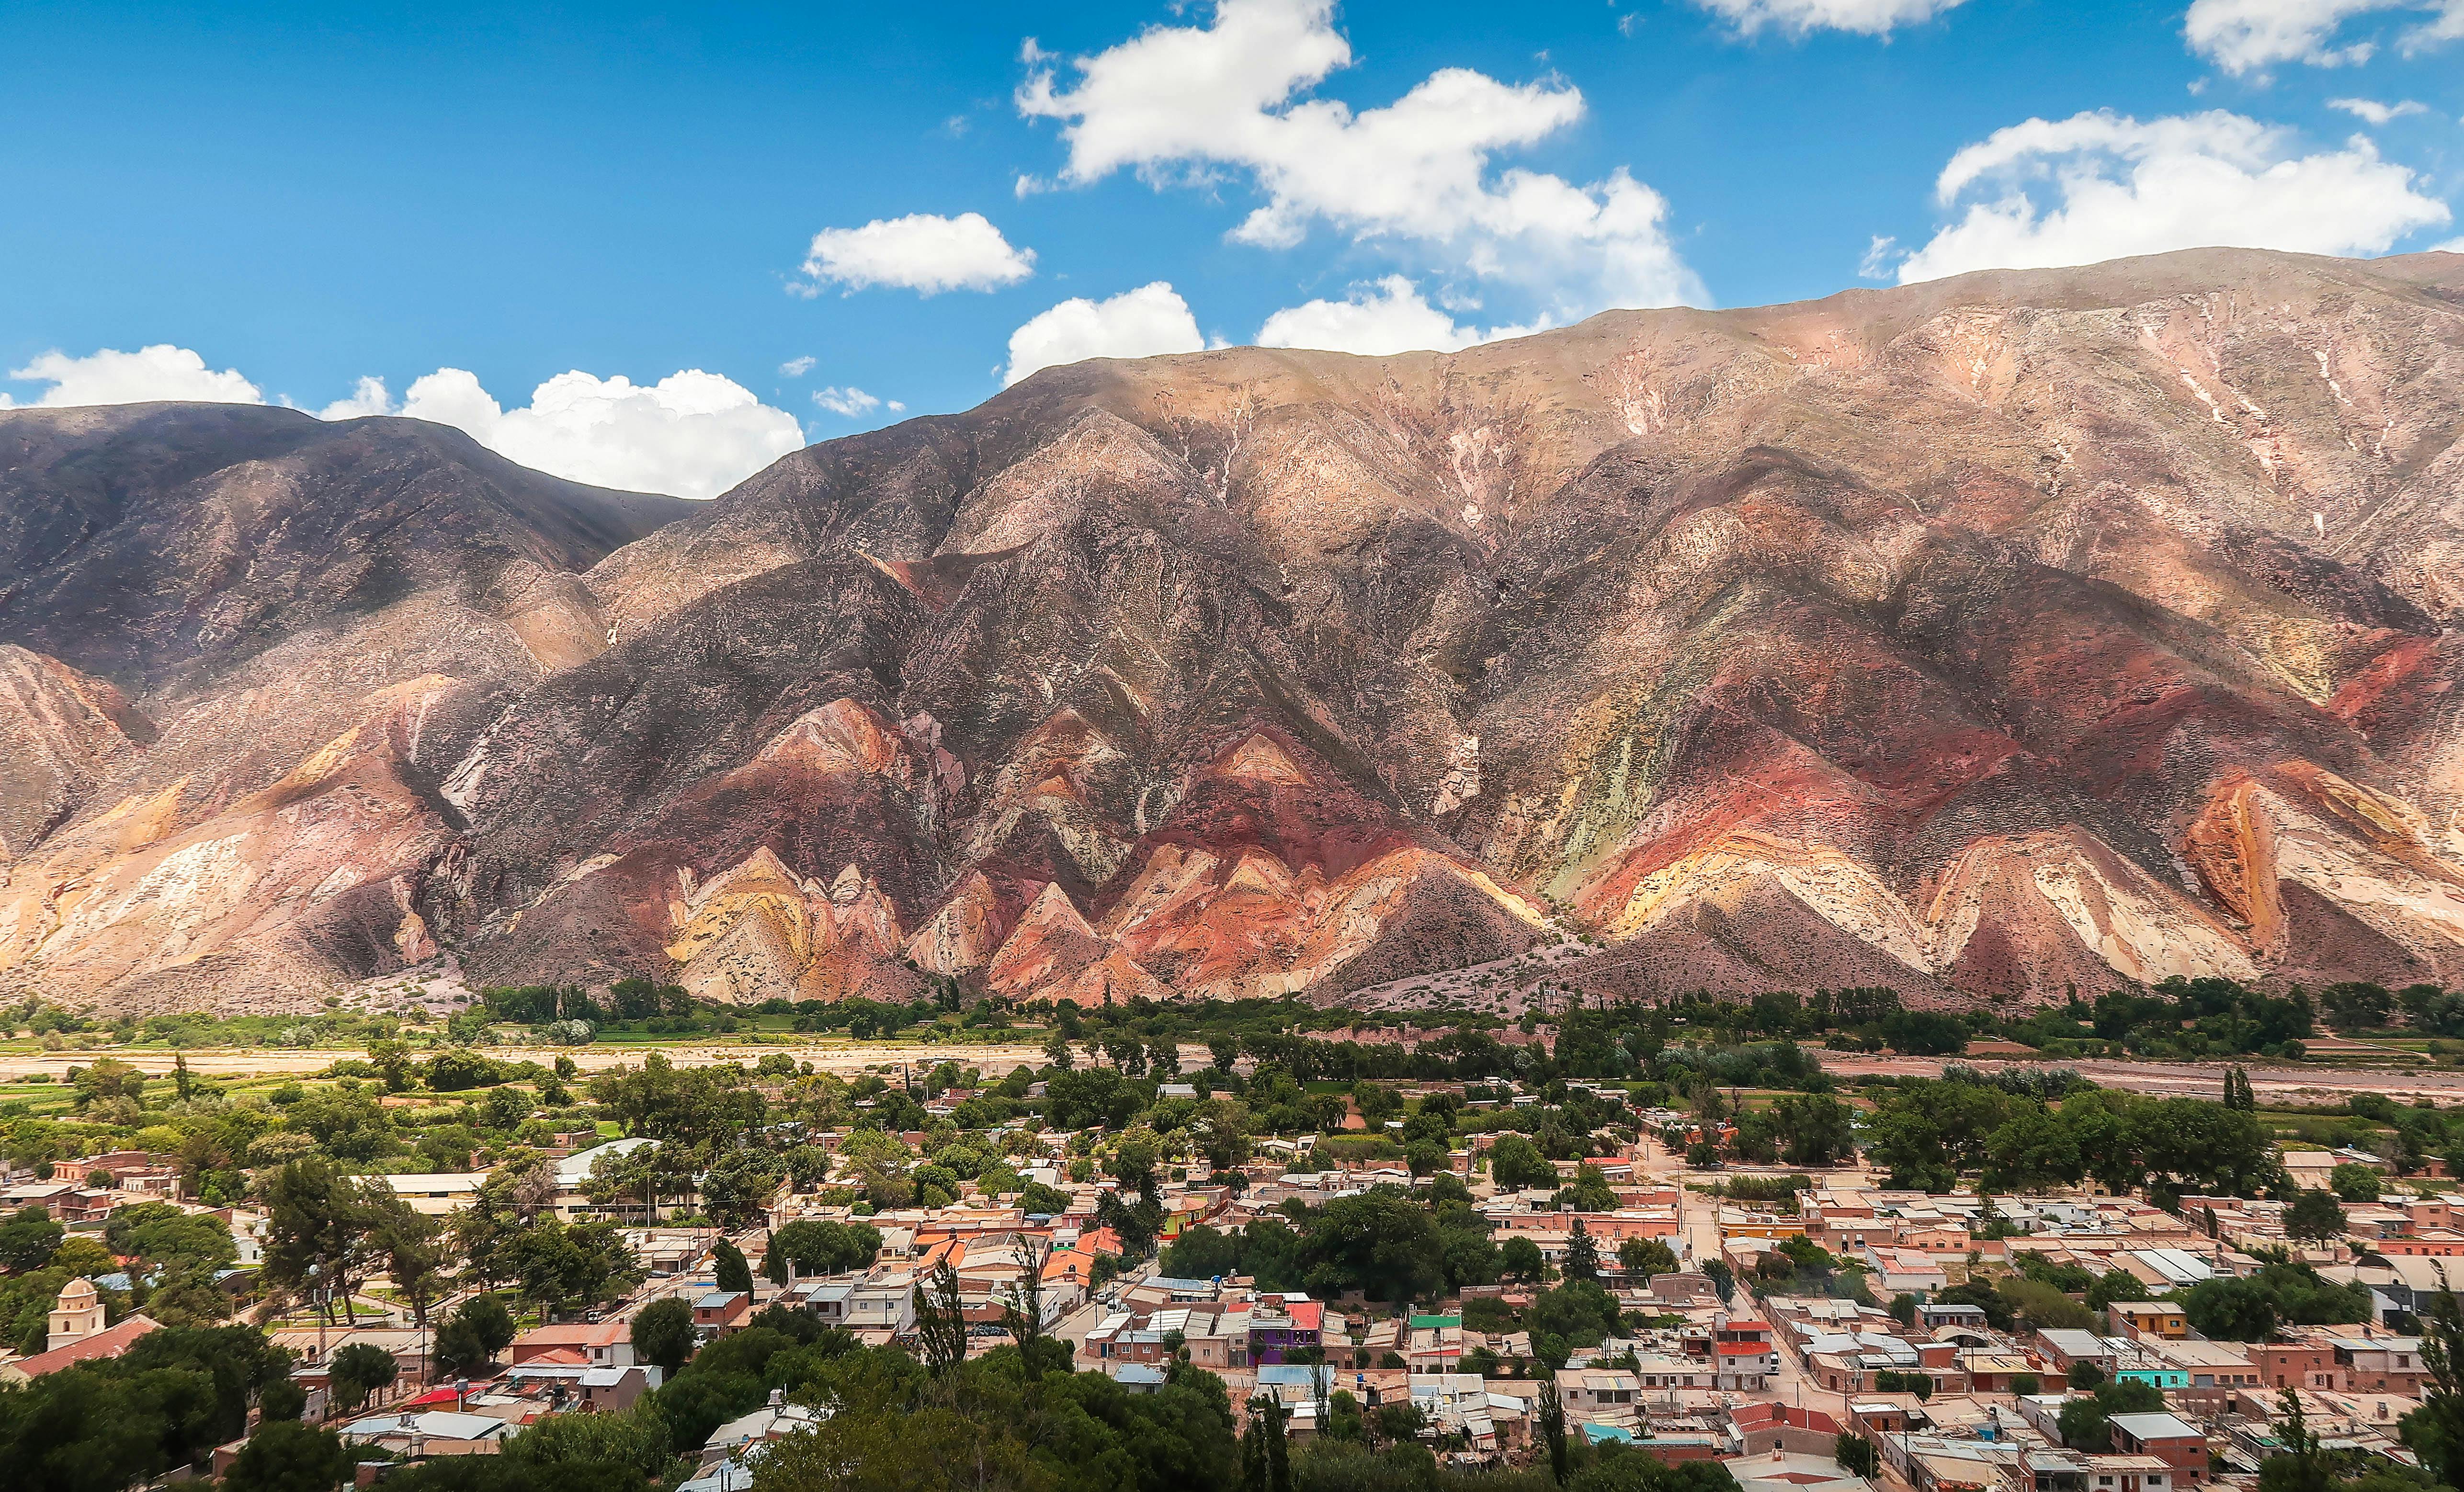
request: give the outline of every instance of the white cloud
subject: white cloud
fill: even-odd
[[[800,356],[781,363],[779,368],[780,375],[789,378],[800,378],[810,372],[817,361],[813,356]]]
[[[1727,19],[1739,32],[1750,34],[1769,25],[1801,37],[1816,30],[1835,30],[1872,35],[1886,35],[1897,26],[1921,23],[1963,4],[1965,0],[1695,0],[1696,4]]]
[[[144,346],[133,353],[105,348],[84,357],[71,357],[55,349],[34,357],[27,365],[9,371],[11,380],[49,383],[51,386],[34,401],[37,407],[117,405],[163,401],[263,404],[261,391],[235,369],[210,370],[199,353],[167,343]],[[0,407],[15,406],[11,397],[0,392]]]
[[[2327,100],[2330,107],[2348,113],[2373,126],[2384,126],[2395,119],[2429,112],[2427,106],[2415,100],[2405,100],[2391,105],[2365,99],[2351,98]]]
[[[581,370],[558,375],[534,389],[530,406],[505,410],[470,371],[442,368],[413,382],[399,407],[389,407],[383,381],[363,377],[353,396],[319,412],[326,419],[393,413],[458,428],[494,451],[539,472],[600,486],[697,498],[714,496],[804,444],[795,417],[760,404],[755,394],[721,376],[690,368],[648,386],[619,376],[604,380]]]
[[[2404,31],[2399,43],[2409,55],[2464,35],[2464,0],[2194,0],[2186,14],[2184,33],[2191,52],[2235,75],[2288,61],[2328,67],[2364,63],[2377,51],[2375,36],[2337,40],[2346,22],[2363,15],[2396,11],[2414,12],[2435,10],[2438,15]]]
[[[2381,159],[2367,140],[2357,136],[2342,149],[2299,156],[2288,132],[2224,110],[2145,121],[2101,110],[2061,121],[2030,120],[1956,152],[1937,182],[1938,198],[1947,208],[1969,198],[1966,214],[1899,264],[1903,284],[1981,269],[2065,266],[2200,246],[2233,246],[2346,255],[2383,252],[2408,233],[2451,220],[2448,207],[2417,190],[2412,170]]]
[[[385,415],[392,412],[387,387],[383,379],[371,376],[363,376],[357,381],[352,395],[330,404],[315,412],[318,419],[332,421]]]
[[[1256,338],[1256,345],[1337,351],[1375,356],[1419,350],[1451,352],[1485,341],[1523,335],[1541,328],[1508,326],[1485,331],[1458,324],[1446,311],[1429,303],[1407,277],[1394,274],[1342,300],[1317,299],[1275,312],[1265,321]]]
[[[843,387],[830,386],[814,391],[811,396],[813,403],[820,407],[847,418],[859,418],[883,406],[880,399],[853,385]]]
[[[1188,305],[1168,282],[1156,281],[1100,301],[1080,297],[1061,302],[1018,327],[1009,338],[1009,362],[1003,377],[1005,384],[1014,384],[1040,369],[1099,357],[1131,358],[1201,350],[1205,343]]]
[[[839,284],[849,291],[878,287],[912,289],[926,296],[951,290],[988,291],[1022,281],[1033,274],[1034,251],[1014,248],[985,217],[972,210],[955,217],[922,214],[871,222],[858,229],[827,229],[815,235],[801,272],[807,277],[788,287],[806,297],[820,294],[825,282]]]
[[[1545,140],[1576,122],[1585,109],[1580,92],[1560,78],[1513,86],[1463,68],[1439,70],[1390,105],[1356,113],[1341,100],[1302,97],[1353,59],[1349,42],[1331,25],[1331,0],[1219,0],[1209,28],[1155,26],[1134,38],[1073,63],[1077,84],[1064,92],[1041,49],[1027,55],[1031,72],[1016,99],[1024,116],[1061,121],[1067,157],[1059,181],[1079,186],[1129,168],[1155,186],[1212,184],[1230,172],[1246,171],[1266,199],[1230,235],[1254,246],[1290,247],[1321,221],[1362,241],[1403,247],[1450,271],[1528,288],[1554,317],[1572,318],[1613,305],[1661,305],[1705,299],[1701,284],[1667,239],[1664,199],[1620,168],[1589,186],[1524,169],[1490,170],[1493,154]]]
[[[1886,279],[1892,277],[1892,264],[1899,256],[1897,239],[1893,236],[1877,234],[1872,236],[1867,252],[1860,260],[1858,273],[1860,277],[1871,279]]]

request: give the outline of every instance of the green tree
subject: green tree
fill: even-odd
[[[1551,1481],[1557,1486],[1565,1486],[1571,1467],[1571,1448],[1566,1431],[1566,1416],[1553,1373],[1543,1381],[1535,1411],[1535,1422],[1545,1453]]]
[[[2298,1392],[2288,1387],[2279,1393],[2279,1415],[2270,1426],[2280,1450],[2261,1462],[2259,1480],[2260,1492],[2332,1492],[2339,1479],[2317,1436],[2309,1431]]]
[[[1564,1258],[1563,1272],[1568,1280],[1596,1281],[1599,1273],[1599,1255],[1597,1245],[1581,1219],[1577,1216],[1569,1234]]]
[[[1855,1155],[1855,1133],[1852,1109],[1830,1094],[1790,1094],[1779,1097],[1769,1110],[1778,1142],[1780,1159],[1791,1166],[1831,1166]]]
[[[356,1410],[375,1392],[393,1384],[399,1377],[399,1364],[390,1352],[366,1342],[354,1342],[336,1349],[328,1360],[329,1378],[337,1403],[345,1410]]]
[[[1302,1240],[1300,1260],[1306,1287],[1312,1295],[1330,1299],[1355,1288],[1372,1300],[1404,1303],[1437,1291],[1443,1283],[1443,1253],[1430,1214],[1407,1196],[1388,1187],[1336,1199],[1316,1214]]]
[[[376,1066],[388,1091],[400,1093],[411,1087],[416,1080],[413,1062],[408,1044],[392,1039],[371,1042],[366,1048],[371,1064]]]
[[[518,1331],[511,1312],[500,1298],[491,1293],[480,1293],[469,1297],[456,1307],[453,1317],[470,1327],[487,1353],[492,1356],[507,1348]]]
[[[353,1315],[352,1297],[375,1257],[369,1226],[375,1215],[365,1189],[320,1157],[311,1156],[285,1162],[267,1187],[269,1228],[261,1273],[269,1284],[312,1297],[328,1320],[339,1299],[346,1317]]]
[[[1656,1239],[1627,1238],[1619,1243],[1617,1252],[1621,1270],[1631,1278],[1644,1278],[1678,1271],[1679,1264],[1673,1250],[1664,1242]]]
[[[2201,1282],[2184,1297],[2185,1313],[2191,1326],[2210,1339],[2262,1343],[2272,1337],[2279,1322],[2274,1296],[2255,1279],[2218,1278]]]
[[[1490,1174],[1495,1185],[1504,1191],[1556,1186],[1557,1174],[1554,1167],[1531,1141],[1511,1133],[1498,1136],[1489,1152]]]
[[[1879,1452],[1871,1441],[1852,1431],[1841,1431],[1835,1439],[1833,1448],[1835,1459],[1844,1470],[1872,1481],[1879,1479],[1881,1464]]]
[[[327,1492],[351,1474],[352,1457],[334,1432],[302,1423],[295,1417],[267,1420],[244,1444],[221,1481],[223,1492]]]
[[[2284,1226],[2287,1237],[2299,1241],[2324,1241],[2343,1237],[2346,1227],[2345,1216],[2334,1194],[2324,1189],[2303,1189],[2284,1212]]]
[[[1736,1492],[1737,1483],[1727,1466],[1717,1460],[1664,1461],[1644,1449],[1617,1446],[1604,1448],[1598,1459],[1583,1469],[1570,1482],[1572,1492]]]
[[[717,1242],[715,1253],[714,1285],[716,1290],[750,1295],[753,1289],[753,1277],[745,1256],[732,1241],[722,1238]]]
[[[2442,1485],[2454,1486],[2464,1472],[2464,1315],[2453,1291],[2442,1290],[2420,1309],[2423,1364],[2428,1372],[2421,1407],[2406,1415],[2401,1426],[2402,1438]]]
[[[1585,1164],[1578,1167],[1574,1181],[1557,1192],[1555,1204],[1561,1208],[1572,1207],[1574,1211],[1597,1213],[1615,1211],[1617,1205],[1617,1194],[1607,1183],[1603,1171],[1595,1165]]]
[[[2330,1174],[2329,1189],[2342,1202],[2375,1203],[2381,1196],[2381,1174],[2374,1167],[2357,1163],[2343,1163],[2334,1167]]]
[[[490,1353],[471,1326],[457,1316],[447,1320],[438,1327],[431,1348],[431,1356],[439,1372],[449,1376],[469,1377],[481,1375],[490,1359]]]
[[[671,1376],[674,1376],[693,1351],[695,1333],[692,1307],[680,1298],[670,1297],[649,1304],[634,1319],[630,1338],[638,1358],[661,1367]]]
[[[2164,1409],[2163,1393],[2150,1385],[2137,1380],[2109,1380],[2096,1387],[2089,1396],[2067,1403],[2057,1420],[2063,1445],[2093,1454],[2103,1454],[2111,1449],[2110,1419],[2115,1415],[2157,1412]]]
[[[10,1216],[0,1226],[0,1265],[12,1273],[22,1273],[45,1266],[65,1237],[65,1229],[52,1218],[46,1208],[32,1204]]]
[[[1537,1282],[1546,1270],[1545,1259],[1535,1241],[1528,1237],[1518,1236],[1506,1240],[1500,1249],[1500,1267],[1507,1276],[1528,1282]]]
[[[2144,1301],[2149,1298],[2145,1284],[2125,1270],[2112,1267],[2091,1284],[2085,1293],[2085,1303],[2091,1309],[2101,1310],[2116,1303]]]

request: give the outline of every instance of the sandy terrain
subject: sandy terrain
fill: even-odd
[[[945,1060],[1003,1074],[1015,1064],[1040,1065],[1046,1060],[1038,1044],[954,1045],[908,1043],[855,1046],[843,1041],[831,1043],[742,1045],[732,1042],[685,1044],[638,1044],[577,1047],[518,1046],[488,1049],[490,1054],[509,1060],[552,1063],[557,1055],[569,1055],[584,1072],[638,1063],[654,1050],[681,1067],[728,1062],[750,1064],[772,1052],[784,1052],[822,1070],[848,1074],[887,1064],[928,1066]],[[240,1078],[319,1072],[337,1060],[364,1057],[363,1048],[338,1049],[196,1049],[187,1053],[188,1068],[199,1075]],[[155,1074],[171,1072],[176,1055],[166,1051],[99,1050],[0,1055],[0,1083],[47,1072],[60,1079],[71,1065],[83,1066],[106,1055]],[[1203,1046],[1184,1048],[1184,1062],[1203,1065],[1209,1059]]]
[[[2220,1098],[2228,1063],[2169,1064],[2090,1059],[2062,1064],[2027,1063],[2013,1064],[1986,1059],[1942,1059],[1824,1052],[1819,1054],[1824,1068],[1841,1079],[1870,1073],[1908,1076],[1936,1076],[1951,1063],[1991,1071],[2013,1065],[2025,1067],[2057,1065],[2069,1067],[2100,1086],[2157,1096]],[[2314,1065],[2271,1066],[2254,1063],[2245,1066],[2255,1096],[2263,1103],[2320,1104],[2339,1102],[2353,1091],[2379,1093],[2401,1103],[2425,1095],[2444,1106],[2464,1100],[2464,1071],[2431,1069],[2401,1070]]]

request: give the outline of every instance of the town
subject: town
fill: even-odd
[[[1031,1486],[1061,1383],[1089,1442],[1067,1453],[1142,1485],[1736,1487],[1761,1492],[2172,1492],[2203,1486],[2424,1485],[2464,1453],[2459,1320],[2445,1270],[2464,1246],[2446,1164],[2448,1111],[2358,1097],[2338,1116],[2261,1112],[2241,1067],[2221,1067],[2219,1099],[2138,1097],[2039,1064],[1840,1083],[1793,1042],[1742,1040],[1735,1010],[1672,1026],[1668,1010],[1625,1006],[1488,1034],[1252,1031],[1193,1042],[1137,1037],[1133,1011],[1048,1041],[1033,1064],[898,1066],[842,1077],[786,1050],[683,1066],[656,1049],[585,1074],[565,1052],[377,1040],[311,1081],[152,1076],[110,1055],[76,1066],[53,1118],[12,1099],[0,1215],[0,1445],[10,1487],[108,1488],[208,1475],[238,1489],[385,1482],[411,1488],[589,1484],[711,1491],[849,1484],[827,1472],[887,1435],[890,1457],[995,1456]],[[127,1143],[73,1154],[86,1133]]]

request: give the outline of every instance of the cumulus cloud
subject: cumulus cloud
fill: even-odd
[[[791,414],[762,405],[753,393],[722,376],[689,368],[645,386],[619,376],[605,379],[573,370],[538,384],[527,406],[505,409],[467,369],[441,368],[413,382],[399,406],[391,406],[383,381],[363,377],[352,397],[319,412],[325,419],[394,413],[459,428],[489,449],[533,470],[592,485],[697,498],[715,495],[803,444],[801,427]]]
[[[1872,35],[1886,35],[1898,26],[1921,23],[1963,4],[1965,0],[1695,0],[1696,4],[1727,19],[1739,32],[1750,34],[1770,26],[1801,37],[1818,30],[1834,30]]]
[[[371,376],[363,376],[358,380],[350,396],[334,402],[314,412],[319,420],[333,421],[392,414],[387,387],[383,379]]]
[[[2366,139],[2357,137],[2341,149],[2300,156],[2289,132],[2222,110],[2148,121],[2099,110],[2060,121],[2030,120],[1957,151],[1937,181],[1938,198],[1947,208],[1967,201],[1966,213],[1898,265],[1901,283],[1925,280],[1979,269],[2065,266],[2200,246],[2265,248],[2328,254],[2382,253],[2408,233],[2450,220],[2450,208],[2418,190],[2409,168],[2382,160]]]
[[[781,376],[789,378],[800,378],[810,372],[817,361],[813,356],[801,356],[782,362],[778,369]]]
[[[2428,112],[2427,106],[2415,100],[2404,100],[2392,105],[2365,99],[2351,98],[2327,100],[2330,107],[2348,113],[2373,126],[2384,126],[2395,119]]]
[[[854,385],[843,387],[831,386],[814,391],[811,397],[815,405],[833,413],[848,418],[857,418],[882,406],[882,400]]]
[[[989,291],[1024,280],[1033,274],[1034,251],[1013,247],[983,215],[970,211],[952,217],[921,213],[894,219],[873,221],[856,229],[826,229],[814,236],[801,273],[806,277],[789,288],[805,296],[817,296],[827,283],[851,291],[877,287],[912,289],[926,296],[953,290]]]
[[[200,353],[165,342],[144,346],[133,353],[105,348],[84,357],[73,357],[54,348],[8,373],[11,380],[51,384],[36,399],[35,407],[117,405],[163,401],[263,404],[259,388],[234,369],[210,370]],[[0,407],[15,406],[11,395],[0,392]]]
[[[1484,330],[1458,324],[1447,311],[1430,304],[1408,277],[1394,274],[1366,288],[1358,287],[1344,300],[1317,299],[1275,312],[1265,321],[1256,337],[1256,345],[1335,351],[1375,356],[1420,350],[1451,352],[1485,341],[1526,334],[1541,328],[1510,326]]]
[[[1020,326],[1009,338],[1005,384],[1014,384],[1040,369],[1099,357],[1133,358],[1200,350],[1206,344],[1188,305],[1167,281],[1156,281],[1103,300],[1077,297],[1061,302]]]
[[[1023,116],[1060,121],[1067,154],[1059,182],[1081,186],[1127,168],[1155,186],[1206,184],[1244,171],[1266,199],[1230,235],[1237,241],[1269,248],[1296,245],[1315,224],[1419,255],[1452,272],[1525,287],[1560,319],[1616,305],[1648,306],[1703,300],[1702,285],[1667,238],[1665,200],[1620,168],[1588,186],[1521,168],[1491,170],[1496,153],[1543,141],[1575,123],[1585,110],[1580,91],[1560,79],[1510,85],[1463,68],[1439,70],[1389,105],[1358,112],[1343,101],[1304,96],[1353,60],[1349,41],[1333,28],[1331,0],[1220,0],[1207,27],[1158,27],[1071,65],[1076,84],[1065,89],[1053,60],[1028,43],[1029,76],[1016,98]]]
[[[2327,67],[2363,63],[2375,54],[2378,43],[2375,35],[2338,40],[2348,21],[2360,16],[2390,11],[2437,12],[2403,30],[2398,44],[2409,54],[2464,36],[2464,0],[2195,0],[2186,14],[2184,33],[2190,51],[2235,76],[2287,61]]]

